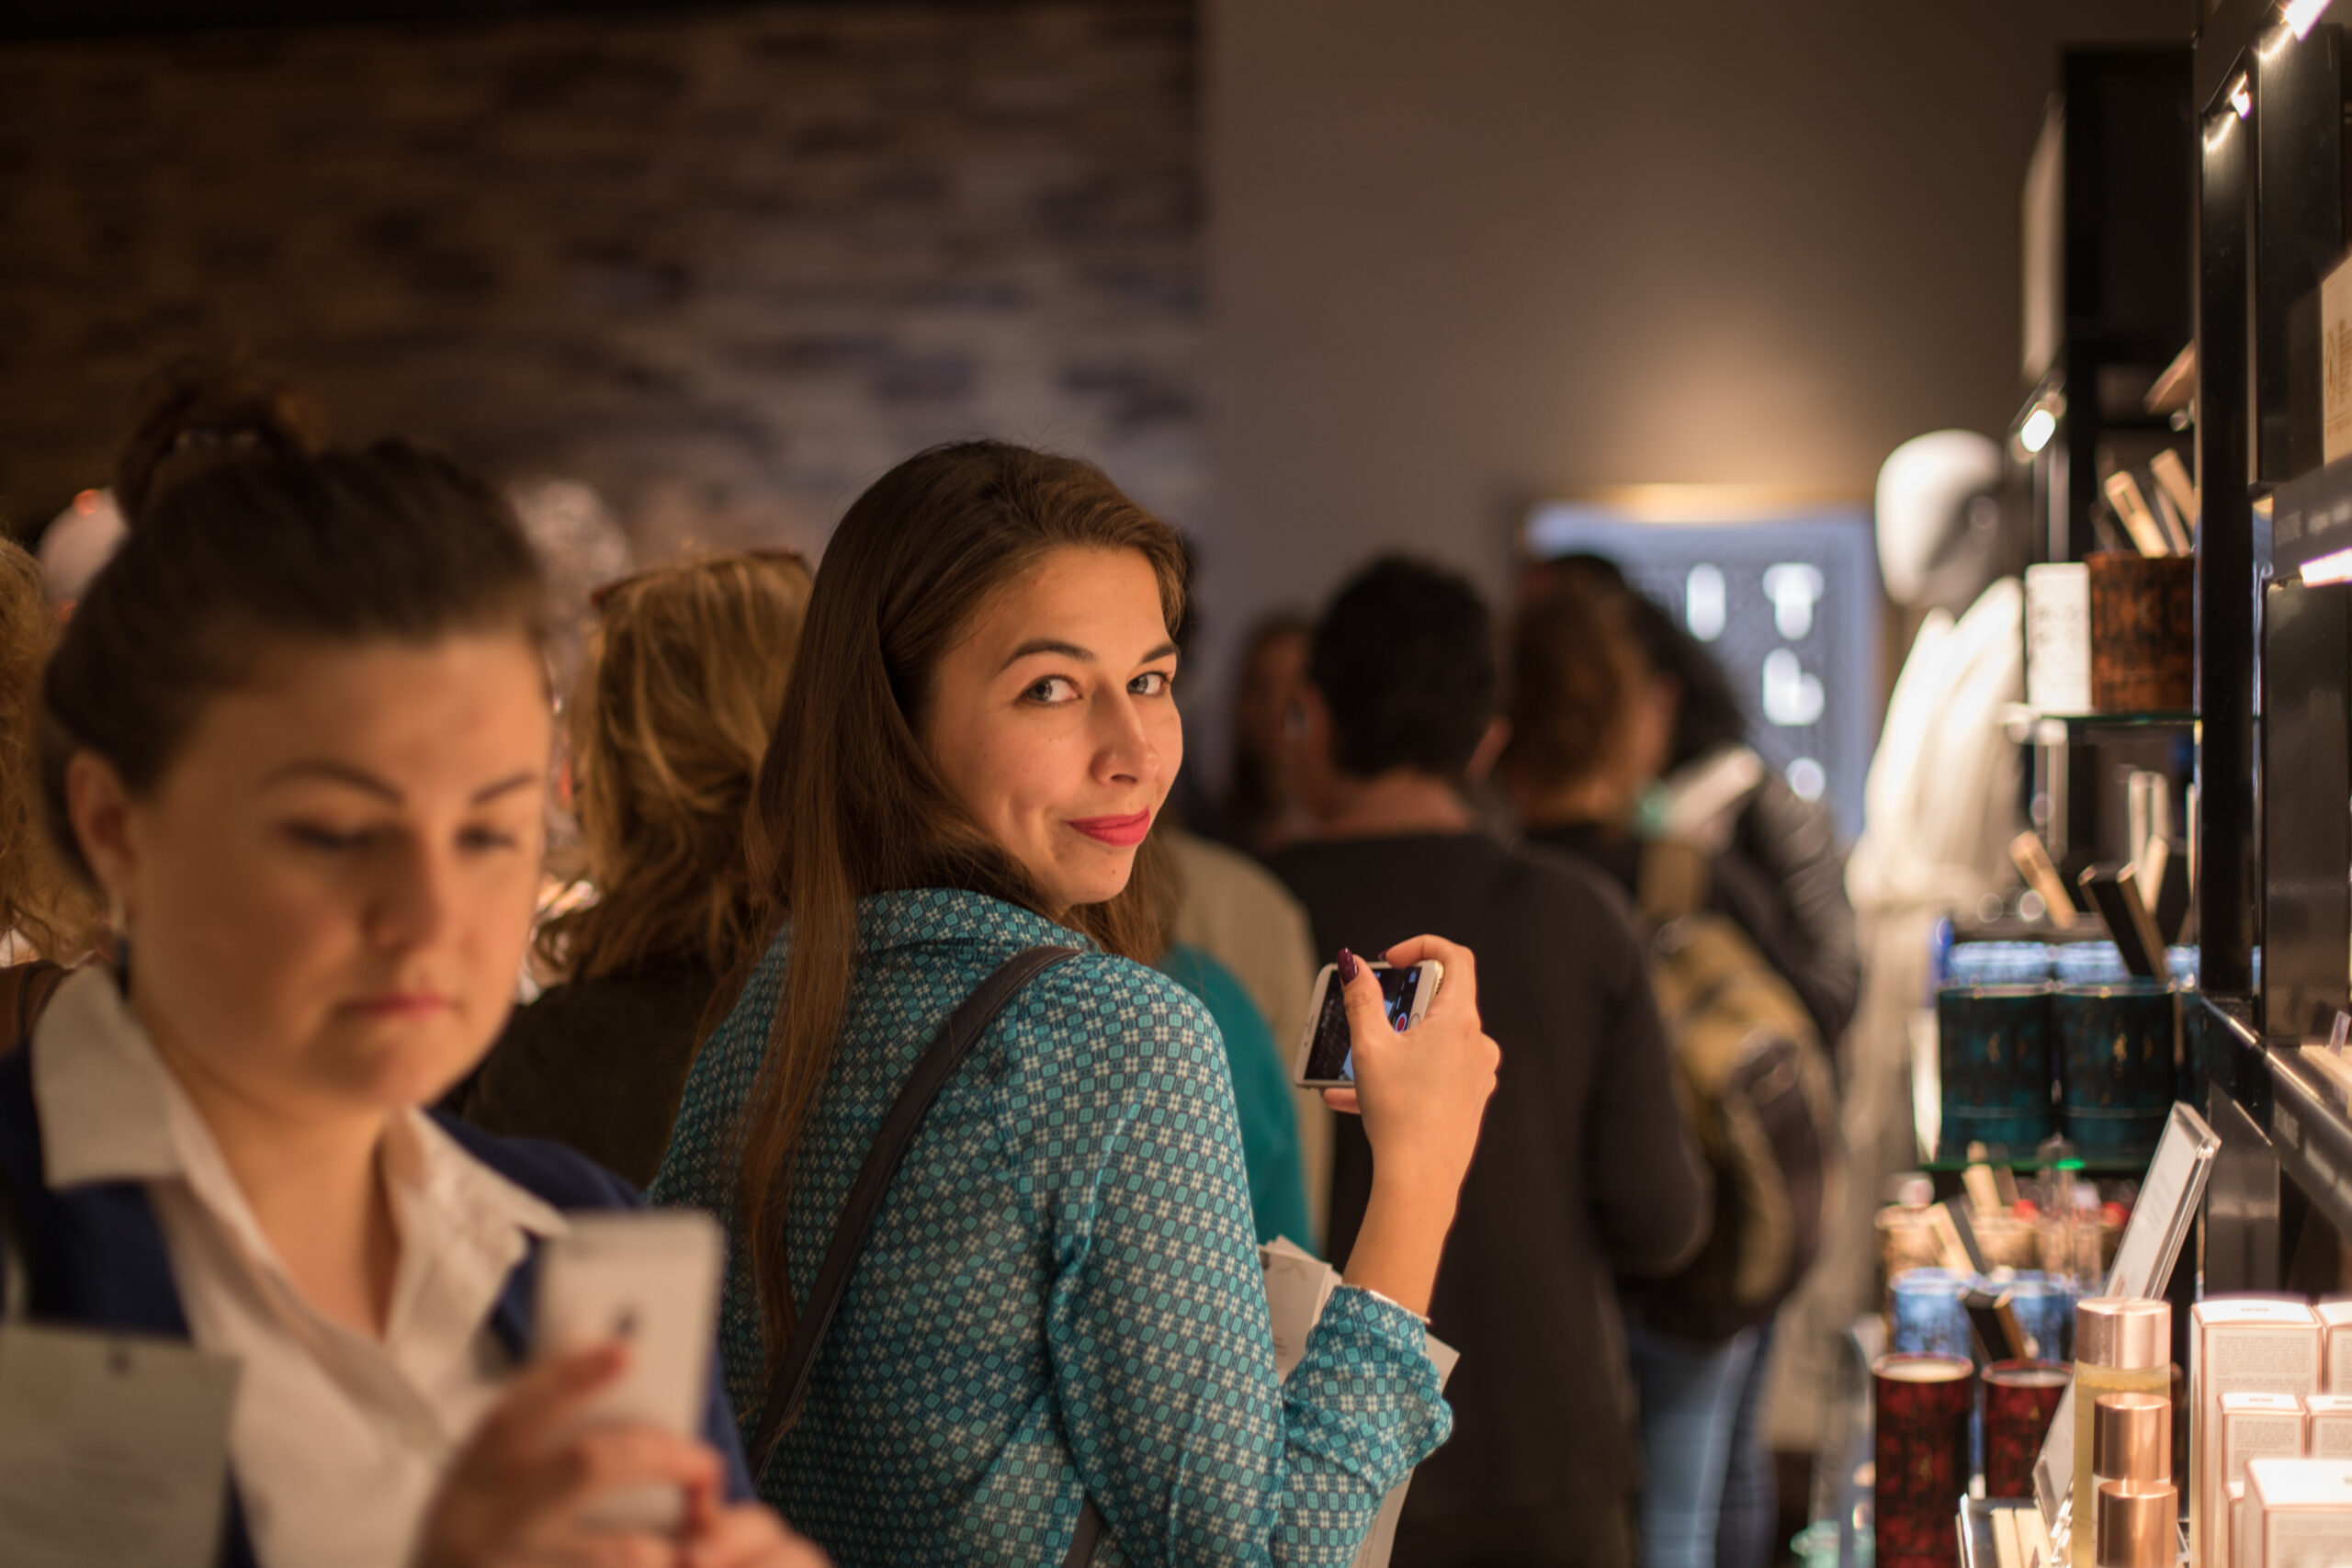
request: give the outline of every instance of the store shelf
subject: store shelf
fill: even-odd
[[[2293,1045],[2267,1046],[2266,1065],[2271,1080],[2272,1100],[2267,1129],[2281,1172],[2290,1177],[2310,1201],[2342,1234],[2352,1235],[2352,1119],[2347,1119],[2344,1094],[2299,1060],[2301,1052]]]
[[[2059,1163],[2061,1167],[2091,1177],[2137,1178],[2146,1171],[2154,1150],[2138,1156],[2078,1157]],[[2038,1170],[2043,1164],[2037,1156],[1993,1156],[1980,1161],[1962,1158],[1920,1160],[1915,1168],[1928,1174],[1961,1174],[1974,1164],[2002,1167],[2014,1170]]]
[[[2200,716],[2194,710],[2165,710],[2072,713],[2047,712],[2024,704],[2011,704],[2002,708],[2002,722],[2010,740],[2019,744],[2064,745],[2078,740],[2086,735],[2100,732],[2186,730],[2194,734]]]
[[[2343,458],[2278,486],[2271,493],[2272,567],[2275,579],[2287,580],[2315,560],[2352,548],[2352,457]]]

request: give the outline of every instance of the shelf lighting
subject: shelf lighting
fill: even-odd
[[[2346,548],[2316,558],[2305,564],[2301,570],[2300,580],[2303,586],[2315,586],[2352,581],[2352,548]]]
[[[2038,454],[2045,447],[2055,432],[2057,422],[2055,416],[2048,407],[2037,407],[2025,419],[2018,432],[2019,443],[2028,454]]]
[[[2241,73],[2231,85],[2227,96],[2228,101],[2241,121],[2250,118],[2252,108],[2249,80],[2245,73]]]
[[[2306,38],[2328,6],[2330,0],[2291,0],[2285,9],[2284,23],[2299,40]]]

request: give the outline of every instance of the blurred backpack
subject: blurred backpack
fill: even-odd
[[[1635,894],[1655,991],[1693,1129],[1717,1180],[1714,1228],[1693,1265],[1677,1280],[1683,1291],[1734,1313],[1763,1314],[1792,1292],[1818,1256],[1835,1180],[1839,1131],[1830,1064],[1810,1013],[1736,922],[1706,908],[1711,858],[1696,845],[1669,840],[1644,844]]]

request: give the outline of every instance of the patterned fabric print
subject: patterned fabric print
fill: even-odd
[[[843,1564],[1050,1563],[1065,1552],[1084,1495],[1092,1495],[1108,1524],[1102,1564],[1348,1563],[1388,1489],[1444,1437],[1450,1424],[1417,1319],[1362,1292],[1338,1292],[1287,1383],[1277,1382],[1227,1069],[1215,1027],[1198,1003],[1163,975],[1092,952],[1031,982],[940,1096],[894,1184],[813,1376],[803,1415],[761,1480],[761,1492]],[[804,1150],[791,1218],[793,1279],[812,1279],[842,1201],[902,1078],[951,1010],[1004,959],[1033,944],[1082,945],[1071,931],[969,892],[930,890],[876,896],[860,906],[865,953],[841,1048]],[[782,938],[696,1063],[653,1199],[709,1209],[733,1228],[733,1122],[754,1080],[788,957]],[[727,1373],[739,1412],[753,1412],[763,1393],[755,1299],[739,1234],[723,1310]]]

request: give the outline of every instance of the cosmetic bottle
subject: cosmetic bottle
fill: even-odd
[[[2075,1568],[2099,1568],[2098,1525],[2100,1517],[2094,1474],[2098,1406],[2101,1394],[2144,1393],[2171,1397],[2171,1314],[2168,1302],[2095,1296],[2077,1303],[2074,1393],[2075,1430],[2071,1559]]]

